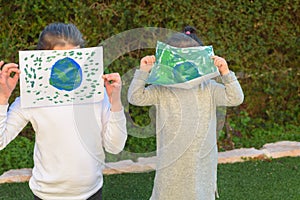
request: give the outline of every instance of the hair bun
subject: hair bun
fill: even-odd
[[[184,33],[188,33],[186,32],[193,34],[197,33],[196,32],[196,29],[194,27],[190,26],[186,26],[184,29]]]
[[[186,26],[184,29],[183,33],[188,36],[195,40],[196,41],[197,41],[200,46],[204,46],[203,45],[202,41],[198,38],[196,33],[197,31],[195,30],[197,29],[192,26]]]

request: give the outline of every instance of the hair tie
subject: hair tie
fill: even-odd
[[[184,32],[188,35],[192,34],[189,32],[191,31],[189,31]]]

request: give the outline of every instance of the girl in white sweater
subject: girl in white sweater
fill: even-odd
[[[119,74],[115,73],[103,75],[106,90],[103,100],[98,103],[31,108],[21,108],[19,96],[9,107],[8,100],[17,83],[20,72],[18,65],[13,63],[5,64],[1,60],[0,65],[2,69],[0,72],[0,150],[10,143],[29,122],[31,123],[35,132],[34,165],[29,183],[29,185],[34,195],[34,199],[55,200],[72,200],[101,199],[101,190],[103,183],[102,169],[104,168],[104,150],[116,154],[123,150],[127,138],[126,125],[126,121],[123,108],[120,97],[121,93],[121,79]],[[66,50],[83,47],[84,41],[80,32],[74,24],[54,23],[49,25],[41,32],[37,47],[40,50]],[[9,77],[12,71],[16,74],[12,77]]]

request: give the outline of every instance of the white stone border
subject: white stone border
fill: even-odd
[[[274,143],[266,144],[259,150],[252,148],[245,148],[232,150],[224,152],[219,152],[218,157],[218,163],[228,163],[241,162],[253,159],[268,159],[284,157],[290,156],[291,157],[295,157],[300,156],[300,142],[290,141],[281,141]],[[106,163],[106,167],[103,171],[104,175],[127,173],[137,173],[151,171],[155,170],[155,163],[156,157],[151,157],[147,158],[138,158],[137,163],[130,160],[125,160],[117,162],[110,163]],[[31,168],[24,168],[22,169],[13,169],[3,173],[0,177],[0,184],[3,183],[26,182],[30,180],[31,174]]]

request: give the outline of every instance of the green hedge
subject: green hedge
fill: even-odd
[[[9,144],[5,149],[0,152],[0,175],[4,172],[9,169],[25,168],[29,168],[33,167],[33,155],[34,143],[29,139],[25,137],[17,137],[17,139],[16,139]]]
[[[216,54],[226,58],[230,66],[238,75],[245,94],[245,102],[237,108],[228,108],[227,115],[226,128],[220,136],[220,140],[231,138],[230,142],[234,143],[234,138],[241,140],[255,137],[255,130],[274,131],[274,127],[298,127],[300,119],[299,110],[299,87],[300,23],[300,16],[299,12],[300,0],[262,0],[258,1],[226,0],[205,1],[177,0],[154,0],[124,1],[112,0],[108,1],[50,0],[18,0],[12,1],[2,0],[0,6],[0,58],[7,62],[11,61],[18,62],[18,50],[34,49],[40,32],[48,24],[54,22],[72,22],[81,30],[87,41],[87,46],[95,46],[115,35],[134,28],[151,27],[161,27],[180,32],[185,25],[193,25],[199,30],[199,34],[205,45],[213,45]],[[153,122],[148,113],[149,107],[142,108],[129,105],[125,107],[127,116],[134,120],[128,124],[129,132],[135,131],[134,135],[153,131]],[[141,57],[150,53],[154,53],[154,49],[138,49],[122,55],[107,66],[106,72],[117,71],[123,76],[130,70],[137,66]],[[126,149],[130,151],[144,151],[147,146],[151,152],[155,147],[155,141],[152,137],[146,142],[142,138],[140,143],[134,136],[130,136]],[[32,137],[32,131],[29,127],[21,133],[27,137]],[[129,81],[125,82],[123,102],[126,103],[126,97]],[[11,100],[20,94],[17,88]],[[298,140],[298,134],[294,139]]]

